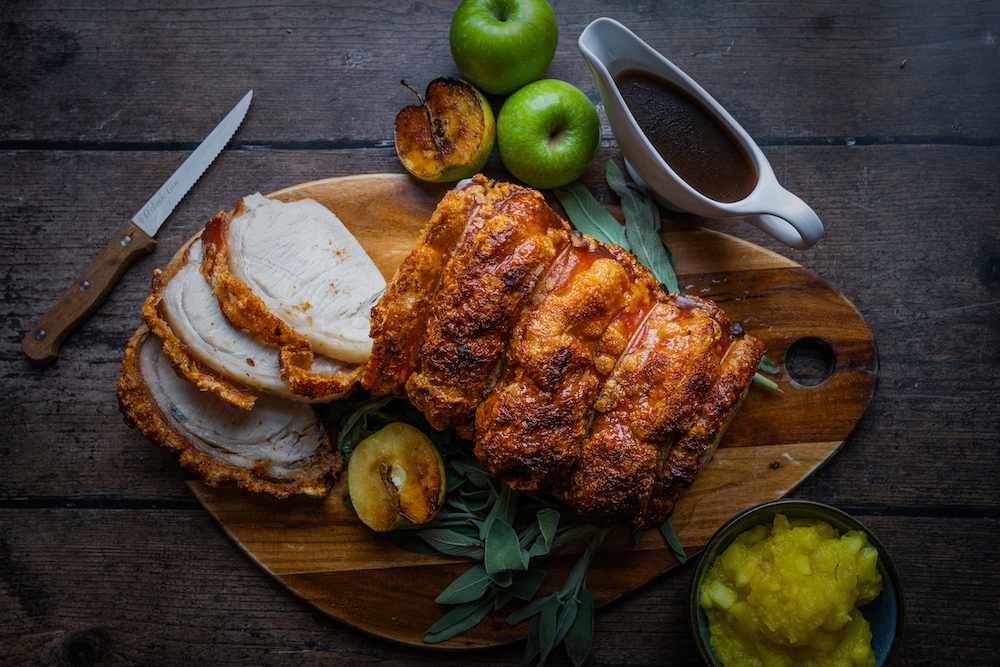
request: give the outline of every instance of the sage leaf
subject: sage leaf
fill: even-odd
[[[485,540],[485,552],[484,563],[486,571],[492,574],[508,570],[522,570],[527,568],[528,562],[527,552],[521,548],[517,535],[511,526],[503,520],[497,519],[492,522]]]
[[[680,564],[684,564],[688,558],[678,538],[670,520],[669,519],[661,525],[660,530],[674,554]]]
[[[478,600],[487,592],[491,580],[484,566],[477,564],[454,580],[446,589],[439,594],[435,601],[441,604],[461,604]]]
[[[758,369],[764,373],[773,374],[771,375],[780,373],[780,367],[776,364],[770,360],[763,356],[760,362],[759,361]]]
[[[498,520],[510,526],[513,522],[517,507],[517,494],[511,490],[509,486],[503,485],[483,525],[480,536],[481,539],[485,540],[493,525]]]
[[[565,600],[559,611],[553,648],[563,641],[567,635],[576,618],[578,609],[579,601],[575,595]],[[543,654],[542,659],[543,661],[548,657]]]
[[[618,164],[608,160],[606,174],[608,185],[621,197],[621,206],[626,223],[625,230],[632,251],[638,260],[651,271],[658,282],[664,285],[668,292],[679,293],[680,289],[674,270],[672,257],[659,235],[661,224],[659,209],[651,193],[636,186],[627,184]]]
[[[433,547],[424,540],[420,538],[416,532],[411,530],[394,530],[386,533],[387,540],[396,547],[419,554],[430,555],[435,555],[439,553],[438,550]]]
[[[483,600],[469,602],[456,606],[425,632],[424,641],[428,643],[438,643],[451,638],[473,627],[483,620],[493,607],[494,603],[493,596],[486,596]]]
[[[568,656],[575,667],[580,667],[586,659],[592,648],[594,629],[594,606],[592,594],[584,587],[579,593],[579,604],[574,621],[564,639],[564,645]]]
[[[553,648],[557,643],[556,635],[557,631],[558,615],[562,604],[558,596],[552,596],[546,603],[539,615],[538,635],[540,654],[540,664],[543,664]]]
[[[450,529],[429,529],[420,531],[417,535],[440,552],[448,555],[461,556],[482,559],[484,555],[484,544],[480,541]]]
[[[526,639],[526,644],[523,659],[523,665],[530,665],[540,653],[539,636],[539,616],[532,615]]]
[[[348,460],[353,449],[353,445],[360,439],[366,415],[371,412],[380,409],[396,398],[391,396],[372,403],[365,403],[342,423],[337,442],[338,451]]]
[[[617,245],[626,250],[630,249],[624,228],[594,197],[587,188],[575,181],[567,185],[552,190],[565,210],[571,222],[576,229],[605,243]]]
[[[529,618],[537,616],[548,602],[550,598],[555,597],[555,593],[547,596],[533,600],[525,606],[509,615],[507,619],[508,624],[512,625],[516,625]]]
[[[531,600],[537,592],[547,574],[545,570],[538,568],[531,568],[524,571],[514,572],[511,585],[505,589],[505,592],[518,599],[526,601]]]
[[[545,546],[550,549],[558,528],[559,522],[559,513],[551,508],[545,508],[538,511],[536,516],[541,535],[544,541]]]

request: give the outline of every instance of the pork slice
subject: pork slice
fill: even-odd
[[[312,199],[285,203],[256,194],[243,197],[233,216],[221,215],[209,222],[203,236],[207,245],[202,269],[213,288],[228,319],[262,341],[284,348],[287,364],[308,371],[313,353],[350,363],[365,363],[371,353],[370,310],[385,289],[385,279],[362,247],[333,213]]]
[[[491,201],[478,209],[468,235],[444,269],[440,288],[429,313],[420,352],[418,369],[409,376],[405,386],[408,398],[424,415],[432,426],[440,430],[455,428],[461,437],[472,437],[476,409],[495,379],[494,371],[515,324],[539,279],[569,242],[569,225],[547,206],[541,193],[508,183],[496,184],[490,192]]]
[[[479,209],[488,199],[492,183],[480,174],[446,194],[435,210],[416,247],[408,254],[387,286],[385,292],[371,312],[372,353],[362,377],[362,385],[377,395],[401,393],[407,379],[416,367],[427,319],[440,286],[444,269],[468,233]]]
[[[345,462],[332,447],[325,430],[310,405],[265,395],[260,396],[252,410],[240,410],[179,377],[173,370],[159,340],[143,325],[130,340],[123,358],[118,389],[119,404],[126,421],[156,443],[179,454],[181,464],[194,472],[211,485],[234,483],[243,488],[280,497],[302,494],[319,497],[326,496]]]
[[[625,342],[654,304],[655,278],[628,253],[573,231],[571,246],[556,260],[519,319],[505,351],[504,366],[497,384],[476,412],[476,455],[486,467],[516,489],[556,491],[568,487],[589,427],[593,405]]]
[[[182,255],[154,278],[150,296],[143,308],[144,321],[165,344],[164,349],[181,376],[236,406],[249,409],[253,402],[243,400],[244,392],[263,392],[299,401],[329,401],[344,395],[354,388],[362,366],[316,356],[312,368],[315,385],[324,385],[324,391],[308,396],[293,391],[281,372],[278,346],[265,344],[230,323],[223,314],[211,287],[199,271],[203,249],[201,238],[192,241]]]
[[[691,483],[704,463],[710,458],[747,391],[764,350],[763,344],[732,324],[716,304],[696,297],[667,294],[654,306],[618,362],[595,403],[596,411],[589,435],[583,447],[571,489],[562,498],[590,522],[599,525],[628,525],[638,530],[659,526],[669,517],[680,491]]]

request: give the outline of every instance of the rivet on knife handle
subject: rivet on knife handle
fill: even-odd
[[[50,362],[57,356],[59,346],[65,337],[100,306],[126,269],[139,257],[149,253],[156,247],[156,241],[129,220],[109,243],[32,329],[22,339],[22,349],[29,358],[38,362]]]

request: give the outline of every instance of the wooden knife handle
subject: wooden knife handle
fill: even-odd
[[[56,358],[59,346],[65,337],[98,308],[114,287],[125,270],[139,257],[151,252],[156,246],[155,240],[129,220],[101,252],[22,340],[22,349],[28,357],[37,362],[50,362]]]

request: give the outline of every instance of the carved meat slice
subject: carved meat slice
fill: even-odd
[[[476,175],[471,181],[446,194],[432,216],[417,245],[406,257],[387,286],[384,297],[373,307],[371,323],[372,353],[362,378],[362,385],[377,395],[401,393],[407,379],[416,367],[426,323],[446,265],[467,234],[479,208],[486,200],[493,184],[481,175]]]
[[[461,436],[471,437],[475,411],[490,387],[491,376],[513,328],[537,281],[568,242],[570,228],[545,202],[541,193],[508,183],[493,186],[487,201],[475,212],[470,233],[444,270],[441,287],[436,296],[428,318],[419,357],[419,368],[406,381],[406,392],[411,401],[436,429],[456,428]]]
[[[196,473],[210,485],[233,483],[252,491],[269,493],[281,498],[299,494],[321,497],[327,494],[344,464],[341,455],[333,450],[324,428],[310,405],[262,394],[251,411],[237,409],[175,375],[158,339],[143,325],[130,340],[122,362],[118,391],[119,404],[126,421],[156,443],[179,454],[181,464]]]
[[[594,401],[629,339],[654,304],[658,286],[652,274],[629,253],[574,231],[571,246],[556,260],[538,288],[515,327],[505,355],[505,364],[498,384],[476,412],[476,455],[485,466],[515,489],[552,491],[568,488],[587,434]]]
[[[203,244],[197,237],[161,272],[156,270],[143,311],[144,322],[164,343],[164,350],[177,373],[203,390],[210,390],[231,404],[244,409],[252,407],[258,391],[301,401],[328,401],[343,396],[355,386],[362,366],[316,356],[313,361],[310,391],[295,393],[282,376],[279,361],[279,348],[267,345],[234,326],[226,319],[212,290],[200,272]]]
[[[680,491],[691,484],[704,462],[710,458],[747,391],[765,347],[732,323],[713,302],[687,296],[671,295],[654,307],[615,369],[598,399],[590,435],[584,445],[571,490],[562,497],[587,520],[598,525],[628,525],[639,530],[658,526],[669,517]]]
[[[359,243],[329,210],[310,199],[286,204],[257,194],[243,198],[232,216],[221,213],[207,224],[202,237],[206,248],[201,270],[214,290],[225,316],[238,328],[242,328],[263,343],[279,347],[282,373],[294,392],[315,398],[309,380],[315,354],[350,363],[364,363],[370,355],[370,309],[385,289],[385,279]]]

